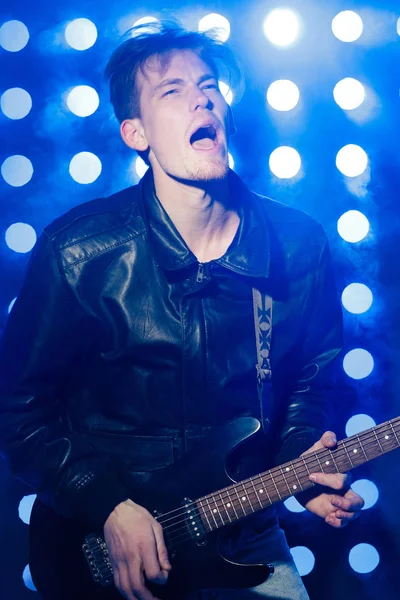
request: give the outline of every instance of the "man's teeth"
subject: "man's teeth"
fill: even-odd
[[[192,146],[196,149],[210,149],[214,147],[215,143],[213,139],[209,138],[205,137],[207,138],[202,138],[193,142]]]

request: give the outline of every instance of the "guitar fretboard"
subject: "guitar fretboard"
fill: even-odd
[[[315,485],[309,478],[310,474],[315,472],[334,473],[344,473],[373,459],[395,449],[400,446],[400,416],[382,424],[340,441],[334,450],[322,449],[308,454],[238,483],[203,497],[197,499],[195,503],[206,531],[211,531],[234,522],[260,510],[309,488]]]

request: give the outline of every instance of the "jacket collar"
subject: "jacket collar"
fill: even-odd
[[[214,262],[240,275],[255,277],[268,277],[270,268],[270,241],[266,212],[262,205],[264,200],[251,193],[234,171],[229,171],[229,180],[231,191],[237,195],[241,216],[239,227],[232,243],[225,254]],[[157,264],[164,270],[172,271],[185,268],[192,264],[197,262],[197,258],[188,247],[164,209],[155,192],[152,170],[148,170],[140,183],[149,238]]]

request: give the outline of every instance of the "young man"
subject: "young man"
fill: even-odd
[[[116,589],[128,600],[153,600],[148,584],[166,582],[171,566],[161,526],[146,508],[135,502],[135,489],[145,486],[148,473],[177,461],[204,435],[241,416],[261,417],[264,409],[269,413],[261,443],[249,453],[251,468],[279,465],[311,449],[335,447],[335,435],[326,429],[328,367],[339,352],[341,341],[341,313],[334,289],[327,243],[322,228],[305,214],[251,193],[228,167],[228,144],[234,129],[231,112],[219,90],[217,65],[220,59],[238,73],[227,48],[210,37],[165,24],[153,32],[137,32],[116,50],[107,68],[112,100],[125,144],[142,155],[151,167],[138,186],[76,208],[47,227],[33,254],[24,285],[8,321],[1,353],[0,444],[13,472],[32,486],[38,496],[33,513],[46,514],[47,524],[38,536],[52,547],[59,522],[82,523],[87,531],[103,530],[112,565]],[[273,598],[300,600],[308,597],[271,509],[226,530],[220,545],[229,559],[245,563],[273,563],[276,573],[262,585],[248,590],[211,590],[195,593],[190,598]],[[312,474],[313,482],[332,488],[332,493],[316,489],[303,499],[307,509],[339,528],[358,515],[364,501],[349,489],[347,475]],[[261,410],[257,393],[256,368],[257,359],[252,293],[253,287],[272,297],[272,391]],[[46,562],[47,576],[62,577],[52,553],[37,552],[38,538],[32,535],[31,571],[39,589],[45,589],[40,562]],[[70,573],[57,591],[42,591],[44,598],[77,598],[71,556]],[[100,589],[93,594],[86,591],[84,598],[113,598]]]

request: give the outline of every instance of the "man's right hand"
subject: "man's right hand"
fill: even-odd
[[[123,596],[129,600],[157,600],[146,586],[146,580],[153,583],[162,584],[166,583],[171,566],[164,540],[162,527],[146,509],[130,500],[126,500],[118,505],[109,516],[104,526],[104,535],[114,573],[114,582],[116,587]]]

